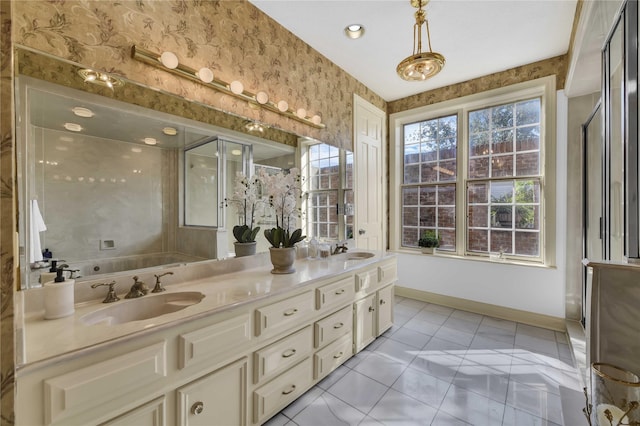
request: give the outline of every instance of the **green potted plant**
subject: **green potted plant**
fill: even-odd
[[[418,241],[418,246],[422,248],[422,253],[429,254],[433,253],[435,248],[439,247],[440,243],[440,237],[435,230],[428,229],[424,231],[422,235]]]
[[[275,274],[284,274],[296,272],[293,266],[295,259],[295,244],[301,241],[305,238],[300,228],[295,228],[300,212],[298,201],[301,195],[301,178],[297,169],[293,168],[287,173],[281,171],[276,174],[269,174],[264,171],[259,175],[270,206],[275,210],[276,227],[264,231],[265,237],[270,244],[270,256],[274,268],[271,272]]]
[[[237,172],[235,181],[234,193],[232,197],[224,200],[227,206],[231,204],[236,206],[239,219],[238,220],[239,224],[233,227],[232,232],[236,241],[234,244],[236,257],[240,257],[255,254],[256,250],[256,236],[260,230],[260,226],[254,227],[254,222],[259,210],[264,203],[263,197],[259,195],[260,179],[257,175],[251,178],[246,176],[241,172]]]

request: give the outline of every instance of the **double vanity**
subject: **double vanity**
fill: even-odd
[[[115,291],[122,300],[103,304],[109,286],[90,287],[97,281],[77,282],[75,314],[56,320],[43,320],[42,291],[36,288],[22,293],[24,312],[17,331],[18,358],[16,424],[198,425],[261,425],[390,327],[393,320],[393,287],[397,277],[396,258],[385,253],[360,251],[335,255],[325,259],[298,259],[295,264],[296,272],[288,275],[273,275],[267,254],[220,261],[210,261],[164,269],[174,273],[163,277],[164,292],[154,293],[135,299],[123,299],[133,282],[130,275],[116,275]],[[147,283],[154,283],[153,269],[136,274]]]

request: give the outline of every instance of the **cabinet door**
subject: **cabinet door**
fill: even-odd
[[[177,390],[178,416],[178,425],[193,426],[199,425],[210,426],[246,425],[247,375],[247,358],[244,358],[184,386]]]
[[[101,426],[124,426],[128,425],[145,426],[163,426],[166,424],[165,419],[165,398],[163,396],[130,411],[116,418],[101,424]]]
[[[373,294],[355,303],[354,323],[354,330],[355,334],[354,338],[355,344],[355,352],[357,353],[374,340],[376,336],[375,334],[376,304],[375,302],[376,294]]]
[[[393,286],[391,285],[378,291],[377,294],[378,309],[377,316],[377,336],[380,335],[393,325]]]

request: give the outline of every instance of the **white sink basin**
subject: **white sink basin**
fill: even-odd
[[[199,303],[205,296],[199,292],[177,292],[173,293],[151,294],[135,299],[122,300],[111,304],[106,307],[85,315],[80,318],[81,322],[86,325],[94,325],[98,324],[107,325],[112,325],[154,318],[166,314],[178,311],[195,304]]]
[[[368,259],[376,255],[373,253],[356,251],[354,252],[348,252],[335,255],[331,256],[330,260],[339,261],[359,261],[363,260]]]
[[[363,252],[348,252],[346,253],[345,254],[346,260],[361,260],[370,258],[374,256],[374,254],[373,253]]]

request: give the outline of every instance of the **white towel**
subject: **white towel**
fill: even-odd
[[[30,235],[30,263],[37,262],[43,260],[40,238],[40,232],[48,230],[47,229],[39,209],[37,199],[31,200]]]

